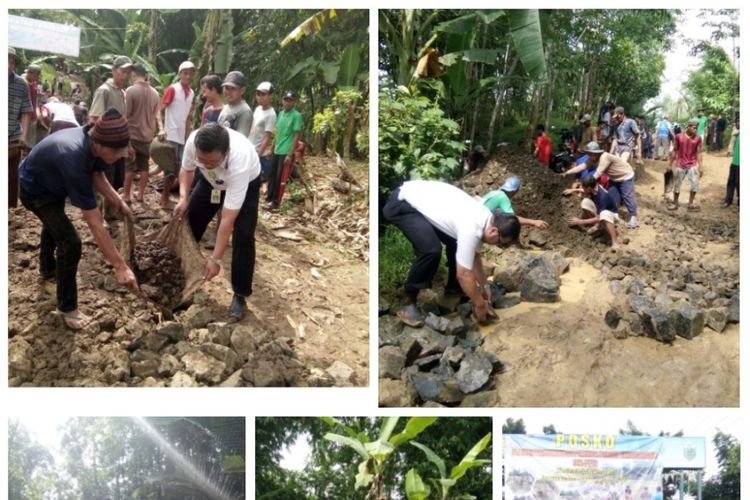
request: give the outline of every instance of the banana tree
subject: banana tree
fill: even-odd
[[[490,444],[492,434],[488,433],[476,443],[457,465],[455,465],[448,474],[444,460],[428,447],[416,441],[411,441],[410,444],[421,450],[429,461],[435,465],[439,472],[440,477],[434,480],[439,500],[448,500],[450,490],[466,473],[470,468],[483,466],[492,460],[477,459],[478,455]],[[405,489],[408,500],[424,500],[428,498],[431,492],[429,487],[414,468],[408,471],[405,481]]]
[[[413,417],[408,420],[403,430],[399,433],[394,435],[393,433],[399,421],[400,417],[387,417],[383,419],[378,438],[372,441],[365,435],[332,418],[328,417],[322,419],[331,425],[343,429],[347,435],[332,433],[325,434],[324,439],[349,447],[359,454],[362,459],[358,466],[358,472],[355,479],[355,489],[370,486],[364,500],[381,500],[385,499],[384,492],[383,475],[386,463],[398,446],[414,439],[437,420],[437,417]]]

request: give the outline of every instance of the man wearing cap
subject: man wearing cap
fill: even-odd
[[[269,177],[265,208],[273,209],[280,205],[283,192],[281,187],[283,180],[285,162],[291,167],[294,159],[294,150],[303,128],[302,115],[294,108],[296,101],[296,94],[290,90],[286,90],[282,97],[283,110],[279,114],[276,121],[274,155]]]
[[[588,176],[580,180],[584,195],[581,204],[582,213],[581,217],[574,217],[569,220],[569,226],[582,226],[592,228],[588,231],[593,235],[595,229],[600,229],[605,231],[610,238],[612,248],[618,248],[616,225],[619,220],[618,211],[618,204],[604,187],[600,185],[596,178],[592,176]]]
[[[676,210],[680,207],[678,202],[682,184],[685,178],[689,179],[690,189],[689,200],[687,210],[699,210],[694,201],[698,188],[698,182],[703,173],[701,145],[703,141],[702,137],[697,133],[698,121],[694,119],[690,119],[684,132],[677,134],[674,140],[674,148],[670,158],[669,166],[672,167],[676,161],[677,167],[673,169],[674,182],[673,195],[673,203],[667,209]]]
[[[494,245],[507,244],[517,241],[520,231],[518,217],[498,211],[492,212],[461,189],[443,182],[418,180],[408,181],[391,193],[383,209],[384,218],[398,227],[412,244],[415,255],[406,283],[398,314],[403,323],[417,328],[423,324],[423,318],[417,306],[417,296],[420,290],[431,287],[441,259],[442,245],[446,246],[448,273],[446,293],[454,294],[463,292],[472,300],[477,319],[482,322],[495,315],[489,303],[491,295],[479,253],[482,243]]]
[[[98,247],[115,270],[117,283],[131,287],[137,287],[136,278],[103,225],[101,214],[97,209],[96,191],[101,194],[126,217],[132,218],[132,213],[107,180],[104,172],[106,168],[127,154],[129,136],[127,120],[116,110],[111,109],[101,115],[93,125],[62,130],[50,136],[34,148],[20,166],[20,197],[22,204],[42,221],[39,270],[43,280],[56,279],[57,307],[68,327],[76,330],[84,327],[89,319],[78,310],[76,276],[82,250],[80,237],[65,212],[65,202],[68,197],[72,205],[80,209]]]
[[[664,161],[668,159],[670,152],[670,145],[672,134],[671,132],[672,126],[669,120],[668,115],[664,114],[661,120],[657,123],[656,130],[656,159]]]
[[[614,112],[614,120],[617,125],[610,151],[610,153],[622,158],[627,163],[632,156],[639,159],[642,146],[641,142],[640,129],[634,119],[626,117],[624,108],[618,105]]]
[[[499,210],[501,213],[514,214],[512,206],[511,199],[517,194],[520,189],[521,183],[520,179],[516,176],[510,176],[505,181],[499,190],[491,191],[483,197],[483,204],[491,211]],[[518,216],[517,217],[520,224],[539,228],[544,228],[548,227],[547,223],[543,220],[529,219]]]
[[[30,115],[31,119],[27,135],[27,144],[32,148],[37,142],[37,127],[40,125],[38,119],[41,113],[40,104],[40,94],[41,86],[39,82],[39,78],[41,73],[41,67],[35,64],[30,64],[23,75],[27,83],[31,102],[34,109],[34,113]],[[44,134],[41,135],[43,139]]]
[[[596,170],[592,177],[598,180],[602,176],[606,174],[609,178],[608,189],[616,204],[619,208],[621,202],[625,204],[630,215],[627,227],[632,229],[638,227],[637,214],[637,208],[634,184],[635,173],[630,165],[621,157],[605,152],[596,141],[592,141],[583,150],[588,156],[588,160],[559,175],[573,175],[590,168],[596,165]]]
[[[18,200],[18,167],[23,150],[27,148],[27,135],[31,118],[31,114],[35,112],[30,99],[28,86],[25,80],[15,73],[16,66],[21,62],[14,48],[8,48],[8,161],[9,207],[16,208]]]
[[[273,100],[273,85],[269,82],[265,81],[258,85],[255,92],[255,99],[258,104],[253,113],[253,122],[249,137],[251,142],[254,146],[260,158],[262,180],[267,180],[271,167],[273,150],[270,147],[272,143],[273,132],[276,124],[276,112],[272,106]]]
[[[140,173],[137,201],[143,202],[146,187],[148,183],[149,173],[150,145],[154,135],[154,130],[158,122],[159,131],[164,130],[160,114],[160,97],[158,93],[148,82],[148,74],[146,68],[140,64],[134,64],[133,69],[133,84],[126,89],[127,118],[130,134],[130,142],[134,155],[127,160],[123,193],[123,197],[126,203],[130,203],[132,186],[136,171]]]
[[[246,88],[246,80],[242,72],[238,71],[231,71],[226,76],[222,85],[224,89],[224,94],[227,102],[218,118],[218,123],[226,127],[236,131],[248,138],[251,130],[253,118],[253,114],[252,110],[245,100],[244,96]]]
[[[577,149],[580,154],[583,154],[583,147],[590,142],[596,140],[596,129],[592,125],[592,118],[590,114],[584,114],[581,120],[583,127],[581,134],[581,139]]]
[[[110,108],[114,108],[124,117],[127,113],[125,95],[125,89],[128,84],[131,74],[133,63],[127,56],[117,56],[112,63],[112,77],[107,80],[95,91],[89,112],[88,120],[91,125]],[[119,189],[124,184],[125,157],[118,159],[115,163],[107,167],[107,177],[115,190]]]
[[[247,312],[246,298],[252,294],[252,283],[255,261],[255,233],[260,192],[260,165],[256,151],[245,135],[215,123],[210,123],[191,134],[187,141],[180,176],[180,200],[174,210],[174,216],[180,218],[186,215],[196,242],[200,240],[210,221],[220,208],[222,214],[214,249],[206,263],[204,279],[209,280],[219,273],[224,253],[229,244],[230,234],[232,239],[232,256],[231,281],[234,294],[229,311],[230,318],[240,320]],[[201,175],[191,194],[190,189],[193,183],[196,168],[200,170]]]
[[[205,102],[201,115],[201,127],[208,123],[212,123],[217,122],[224,106],[224,102],[222,92],[222,81],[217,75],[209,74],[200,79],[200,93],[201,97]]]
[[[194,92],[191,87],[192,81],[196,72],[195,65],[190,61],[183,61],[178,68],[178,81],[167,87],[163,96],[161,105],[162,121],[164,127],[157,136],[162,141],[166,140],[175,150],[175,163],[179,171],[185,142],[190,130],[190,118],[193,107]],[[170,194],[178,172],[164,171],[164,181],[160,201],[161,207],[168,207]]]

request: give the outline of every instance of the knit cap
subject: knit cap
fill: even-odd
[[[130,137],[128,124],[126,119],[114,108],[110,108],[101,116],[96,121],[92,129],[91,138],[94,142],[101,144],[103,146],[115,149],[123,148],[128,146]]]

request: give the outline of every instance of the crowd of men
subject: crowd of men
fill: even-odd
[[[133,218],[132,203],[142,203],[149,186],[149,164],[153,160],[164,174],[159,206],[172,210],[173,218],[186,219],[195,239],[199,242],[217,212],[219,218],[204,271],[205,281],[218,275],[231,238],[231,279],[233,295],[228,315],[239,321],[247,312],[246,298],[251,295],[255,258],[255,233],[262,182],[268,182],[265,207],[274,210],[281,204],[285,184],[301,146],[302,116],[295,108],[297,95],[289,89],[282,94],[283,109],[277,114],[273,106],[274,85],[266,81],[259,83],[255,91],[256,108],[252,109],[246,100],[247,80],[241,71],[231,71],[223,78],[209,74],[200,79],[199,90],[203,106],[199,129],[191,130],[196,101],[196,66],[188,60],[180,64],[175,82],[166,87],[162,96],[151,86],[146,68],[124,56],[114,57],[111,76],[95,90],[89,109],[80,104],[81,90],[76,86],[74,106],[54,98],[40,99],[38,80],[42,68],[29,64],[22,77],[15,72],[21,61],[13,48],[9,48],[9,207],[16,207],[18,200],[42,222],[40,246],[40,281],[56,282],[57,309],[70,329],[83,329],[90,319],[78,309],[76,274],[81,255],[81,239],[64,209],[67,200],[80,211],[98,247],[115,270],[117,282],[137,290],[138,282],[128,263],[118,251],[106,227],[105,218]],[[34,121],[41,120],[49,133],[44,139],[34,137]],[[173,184],[179,184],[179,198],[175,205],[171,200]]]
[[[687,210],[698,210],[695,199],[703,167],[702,152],[704,143],[710,149],[721,148],[726,123],[716,119],[714,125],[700,112],[688,121],[684,131],[669,122],[666,115],[658,122],[652,134],[643,116],[628,118],[623,107],[608,102],[601,108],[596,128],[590,114],[580,115],[578,130],[560,145],[573,156],[574,165],[558,175],[575,177],[572,186],[561,193],[565,196],[576,194],[581,196],[580,215],[569,219],[569,226],[584,228],[588,234],[605,236],[614,250],[618,247],[619,208],[624,204],[628,213],[627,229],[639,227],[636,194],[637,168],[643,166],[642,158],[660,157],[669,162],[665,173],[665,193],[670,210],[678,210],[681,187],[687,178],[690,191]],[[414,258],[405,285],[398,313],[402,322],[413,327],[424,325],[424,316],[418,307],[417,298],[420,290],[431,287],[439,265],[444,245],[448,271],[444,295],[461,295],[472,302],[476,319],[481,323],[496,316],[492,307],[492,289],[487,280],[480,253],[482,243],[504,246],[517,241],[522,225],[546,229],[547,221],[522,217],[513,210],[512,200],[520,192],[521,182],[517,176],[509,176],[497,190],[490,191],[482,198],[474,198],[459,188],[443,182],[418,180],[405,182],[391,193],[383,209],[383,218],[398,227],[413,246]],[[732,158],[724,207],[731,206],[735,192],[739,200],[739,117],[736,118],[728,153]],[[533,155],[545,166],[552,166],[552,141],[543,125],[538,125]]]

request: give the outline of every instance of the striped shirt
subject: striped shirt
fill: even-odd
[[[8,124],[9,142],[18,140],[21,136],[21,128],[20,121],[22,114],[33,112],[28,86],[25,80],[15,73],[11,73],[9,78],[8,89],[9,100],[8,109]]]

